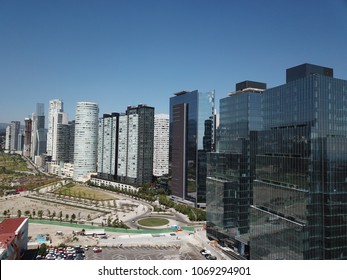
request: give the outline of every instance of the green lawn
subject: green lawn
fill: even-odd
[[[116,199],[114,197],[104,192],[100,191],[80,185],[77,185],[73,183],[71,183],[54,192],[57,193],[55,194],[68,196],[94,200],[100,201]]]
[[[143,226],[153,227],[166,225],[167,224],[169,223],[169,220],[161,218],[146,218],[138,221],[138,225],[139,224]]]
[[[5,169],[8,171],[28,171],[27,164],[21,157],[22,156],[10,154],[0,153],[0,170],[6,171],[5,170]]]

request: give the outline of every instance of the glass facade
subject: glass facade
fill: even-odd
[[[242,88],[229,96],[220,100],[220,125],[218,131],[218,152],[209,154],[208,160],[207,201],[206,207],[207,221],[207,234],[210,239],[215,239],[224,245],[233,248],[240,259],[245,259],[249,258],[249,214],[250,204],[252,200],[252,184],[255,174],[255,163],[256,139],[257,131],[262,128],[260,93],[265,89],[266,85],[261,83],[255,83],[262,88],[258,89]],[[235,88],[239,88],[240,84]]]
[[[170,172],[172,177],[171,186],[172,195],[191,202],[197,205],[204,205],[206,200],[206,162],[207,152],[212,152],[214,145],[214,92],[201,93],[196,90],[189,92],[182,92],[175,94],[176,96],[170,98],[170,154],[169,158],[170,164]]]
[[[323,68],[320,74],[309,73],[304,77],[298,74],[299,79],[292,79],[296,77],[295,68],[289,71],[291,77],[287,84],[265,91],[262,95],[262,112],[264,129],[258,133],[258,148],[256,160],[256,179],[253,186],[253,203],[251,207],[250,248],[251,259],[347,259],[347,112],[347,81],[336,79],[331,76],[331,71],[326,76]]]

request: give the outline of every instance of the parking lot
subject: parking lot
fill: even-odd
[[[113,248],[103,248],[101,252],[97,253],[93,252],[92,248],[86,251],[85,252],[85,259],[88,260],[193,260],[206,259],[197,251],[195,252],[192,248],[185,250],[178,246],[173,245],[171,246],[162,246],[152,247],[140,246]]]

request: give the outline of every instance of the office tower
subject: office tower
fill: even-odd
[[[36,108],[36,112],[32,114],[32,124],[31,145],[31,157],[34,161],[36,156],[40,156],[46,152],[47,137],[45,127],[44,105],[43,103],[37,103]]]
[[[87,102],[78,102],[76,106],[75,121],[74,158],[74,170],[73,179],[76,181],[85,181],[89,179],[92,173],[96,173],[97,153],[98,129],[98,117],[99,109],[97,103]]]
[[[209,238],[218,241],[225,246],[231,247],[234,251],[233,257],[239,259],[249,259],[249,215],[252,190],[252,183],[255,177],[256,133],[262,128],[261,113],[261,94],[266,88],[266,84],[252,81],[246,81],[241,83],[236,84],[236,91],[232,93],[227,97],[220,100],[220,120],[218,134],[218,152],[208,154],[208,167],[206,209],[206,222],[207,226],[206,231]]]
[[[32,123],[32,119],[30,118],[25,118],[24,123],[25,121],[24,134],[24,146],[23,155],[26,157],[30,157],[31,153],[31,145]]]
[[[287,70],[287,83],[283,85],[266,90],[262,95],[263,130],[258,133],[258,148],[256,160],[256,179],[253,186],[253,204],[251,208],[250,249],[251,259],[347,259],[347,143],[347,81],[333,78],[333,69],[309,64],[304,64]]]
[[[20,132],[20,122],[18,121],[11,121],[10,128],[10,151],[16,151],[18,148],[18,136]]]
[[[58,144],[60,148],[64,145],[58,142],[58,133],[61,133],[62,126],[60,126],[58,132],[58,126],[62,124],[67,126],[68,122],[67,114],[63,112],[63,102],[58,99],[54,99],[50,101],[48,118],[48,122],[47,145],[47,155],[50,156],[52,161],[57,161],[62,160],[62,152],[58,150]],[[59,156],[57,155],[59,152]]]
[[[105,114],[99,119],[98,144],[98,161],[97,170],[99,178],[108,179],[116,179],[117,175],[118,157],[118,135],[119,117],[119,113],[114,113],[110,114]]]
[[[196,90],[194,91],[184,91],[176,93],[175,96],[170,98],[170,153],[169,158],[170,174],[172,178],[170,187],[172,196],[178,200],[182,200],[192,205],[204,207],[206,199],[206,154],[214,150],[214,135],[215,131],[214,112],[214,92],[201,93]]]
[[[153,162],[153,175],[158,177],[169,173],[169,115],[163,114],[156,114],[154,120],[154,139]]]

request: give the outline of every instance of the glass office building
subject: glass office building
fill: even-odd
[[[347,81],[333,78],[333,69],[309,64],[304,64],[287,70],[287,83],[265,91],[262,95],[262,112],[264,129],[258,133],[258,148],[256,160],[256,179],[253,185],[253,203],[251,207],[250,248],[251,259],[347,259],[347,94]]]
[[[218,152],[208,154],[208,166],[206,210],[207,222],[207,236],[211,239],[218,240],[222,245],[227,246],[233,249],[235,253],[232,257],[240,259],[249,259],[249,211],[252,198],[252,183],[255,177],[256,132],[262,129],[261,108],[261,94],[266,88],[266,84],[250,81],[245,81],[236,85],[236,92],[232,93],[227,97],[220,100],[220,123],[217,136],[218,142]]]
[[[197,206],[204,207],[206,200],[206,161],[207,153],[213,151],[214,147],[214,135],[215,131],[214,110],[214,92],[201,93],[196,90],[194,91],[184,91],[176,93],[175,96],[170,98],[170,105],[169,164],[170,174],[172,178],[170,186],[172,196]]]

